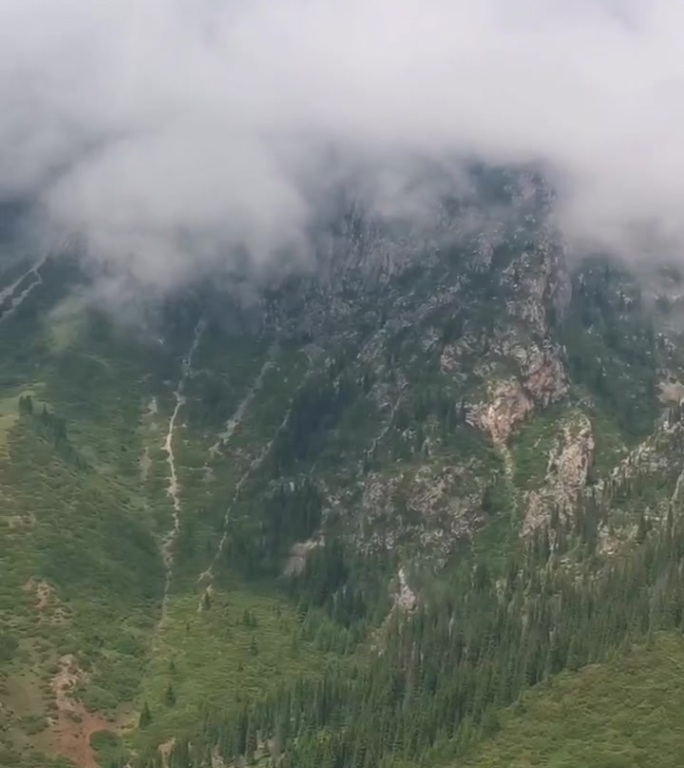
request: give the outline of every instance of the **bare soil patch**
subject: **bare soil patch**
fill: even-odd
[[[90,739],[93,733],[103,730],[116,731],[118,727],[99,714],[88,712],[85,707],[74,695],[75,690],[84,677],[84,673],[78,666],[75,658],[70,654],[59,659],[59,670],[52,680],[52,686],[58,710],[57,718],[52,719],[50,726],[51,748],[52,753],[71,759],[79,768],[99,768],[94,752],[90,744]]]

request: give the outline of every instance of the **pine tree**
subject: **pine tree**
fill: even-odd
[[[171,707],[176,704],[176,695],[174,690],[171,684],[169,684],[165,692],[164,700],[167,706]]]
[[[147,701],[145,701],[141,712],[139,718],[139,728],[143,729],[147,727],[152,721],[152,717],[150,709]]]
[[[249,653],[254,656],[258,655],[258,648],[255,637],[253,636],[252,636],[250,641],[249,648]]]

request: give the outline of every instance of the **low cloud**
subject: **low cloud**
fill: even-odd
[[[244,261],[257,272],[309,260],[309,233],[322,198],[338,181],[350,177],[382,213],[417,217],[431,196],[424,182],[416,182],[416,166],[472,155],[496,163],[544,163],[559,190],[561,224],[574,238],[635,251],[641,247],[634,232],[655,232],[674,250],[684,239],[684,58],[681,49],[684,7],[667,0],[202,0],[2,0],[0,16],[0,198],[34,197],[51,236],[83,235],[91,258],[163,289],[196,274]]]

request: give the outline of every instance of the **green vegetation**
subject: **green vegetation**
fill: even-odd
[[[647,538],[626,557],[611,564],[589,589],[585,585],[593,572],[594,530],[601,508],[589,506],[582,511],[582,524],[576,531],[558,529],[554,545],[536,535],[522,552],[513,551],[500,572],[485,559],[468,572],[457,570],[451,587],[434,593],[409,620],[398,618],[386,627],[382,652],[369,663],[361,657],[349,671],[329,665],[322,680],[301,681],[249,706],[233,717],[216,713],[209,722],[208,735],[217,740],[226,759],[242,754],[252,760],[257,750],[248,733],[266,733],[285,748],[285,766],[335,766],[340,755],[348,755],[352,764],[375,766],[415,760],[432,751],[435,757],[467,753],[474,741],[489,737],[498,727],[497,711],[515,701],[526,689],[563,671],[606,660],[619,648],[639,640],[661,628],[680,629],[684,626],[683,602],[684,584],[680,565],[684,552],[684,522],[671,518],[661,531]],[[581,579],[562,566],[563,546],[580,553]],[[198,754],[209,745],[193,741]]]
[[[62,322],[58,311],[53,325],[51,311],[60,305],[64,286],[61,277],[46,267],[43,284],[37,286],[26,303],[0,327],[0,445],[0,480],[4,492],[0,512],[1,560],[0,603],[1,669],[5,682],[0,688],[0,702],[10,716],[0,740],[8,751],[22,755],[12,765],[48,765],[34,754],[31,744],[50,745],[53,733],[47,719],[59,714],[52,685],[63,665],[74,670],[69,684],[88,710],[114,715],[136,695],[159,609],[164,573],[153,522],[145,513],[145,500],[138,483],[136,436],[147,375],[155,369],[155,355],[129,336],[108,332],[109,321],[88,310],[56,346],[52,335]]]
[[[680,716],[680,707],[684,706],[684,691],[681,681],[684,670],[684,642],[680,635],[655,635],[650,646],[628,646],[615,654],[610,661],[588,667],[575,674],[564,674],[538,689],[525,694],[515,706],[501,715],[498,721],[499,731],[492,739],[475,748],[458,764],[458,768],[574,768],[579,765],[600,768],[675,768],[680,765],[684,747],[684,725]]]
[[[513,439],[511,447],[515,469],[514,481],[516,486],[522,489],[527,490],[540,487],[544,482],[546,476],[549,456],[561,435],[565,419],[571,421],[573,414],[564,407],[555,407],[547,410],[541,415],[525,424]]]
[[[304,635],[304,628],[290,605],[281,599],[233,584],[231,589],[211,592],[209,600],[200,604],[200,598],[194,595],[184,596],[173,600],[155,641],[155,648],[138,697],[142,713],[147,705],[150,715],[145,731],[140,737],[140,744],[158,744],[186,730],[190,724],[197,723],[203,713],[214,709],[225,711],[237,710],[246,702],[292,678],[320,673],[326,658]]]
[[[576,277],[573,284],[573,298],[568,317],[563,328],[563,340],[567,348],[570,372],[576,384],[586,389],[615,420],[624,436],[632,442],[650,432],[658,412],[656,371],[663,352],[663,338],[656,335],[651,313],[646,309],[639,285],[630,275],[607,262],[592,263]]]
[[[406,768],[418,765],[569,765],[573,758],[608,767],[610,749],[630,766],[661,743],[663,755],[675,754],[676,727],[659,743],[652,716],[627,734],[627,706],[642,697],[656,710],[665,701],[656,688],[679,672],[684,598],[684,528],[678,495],[684,427],[681,409],[672,407],[668,429],[657,427],[656,368],[677,367],[638,291],[623,274],[595,262],[576,278],[569,314],[560,318],[537,284],[543,253],[534,249],[534,226],[528,222],[483,260],[463,245],[371,288],[352,278],[330,293],[303,280],[265,292],[268,310],[260,322],[236,306],[213,311],[207,287],[158,306],[144,333],[117,323],[87,304],[76,286],[79,271],[47,265],[29,300],[0,323],[0,700],[0,765],[57,766],[35,749],[78,759],[65,736],[91,733],[89,747],[102,768],[205,768],[214,754],[231,766],[258,763],[264,768]],[[531,344],[567,365],[571,386],[557,404],[544,408],[545,390],[507,445],[495,444],[478,418],[491,405],[491,380],[518,378],[529,390],[531,377],[520,358]],[[519,536],[530,490],[543,490],[554,456],[590,426],[596,449],[587,487],[558,502],[535,532]],[[611,473],[630,448],[644,438],[644,461],[630,473]],[[574,741],[581,728],[600,734],[584,747]],[[613,713],[600,727],[601,711],[619,698]],[[573,725],[563,713],[578,705],[582,712]],[[630,696],[618,695],[633,680]]]
[[[105,768],[125,768],[128,758],[128,752],[120,737],[116,733],[106,730],[101,730],[93,733],[90,738],[90,744],[95,754],[100,765],[105,766]]]
[[[300,521],[282,527],[284,507],[298,513],[302,494],[289,498],[288,484],[275,496],[267,484],[273,464],[251,465],[266,458],[310,366],[307,356],[287,345],[274,349],[226,337],[208,327],[198,347],[196,365],[212,361],[188,382],[186,400],[172,438],[180,486],[180,530],[175,542],[171,594],[162,620],[161,605],[165,571],[159,542],[172,526],[167,457],[162,448],[174,403],[172,392],[181,374],[179,362],[189,335],[180,328],[174,345],[163,347],[150,339],[137,340],[103,316],[71,301],[61,305],[61,282],[46,280],[7,325],[14,345],[32,349],[30,358],[6,356],[0,364],[1,436],[0,479],[11,503],[1,510],[4,540],[0,589],[0,662],[10,684],[0,688],[0,701],[12,711],[12,725],[1,740],[10,755],[21,754],[22,764],[32,764],[32,738],[49,747],[53,736],[45,717],[58,714],[52,684],[63,668],[69,670],[71,691],[88,710],[124,723],[140,719],[139,736],[120,740],[112,731],[99,731],[90,742],[102,765],[119,765],[133,745],[145,753],[163,741],[194,728],[208,706],[225,708],[226,691],[233,688],[235,707],[292,677],[322,672],[330,646],[276,584],[247,586],[231,577],[237,532],[231,531],[212,592],[196,579],[216,559],[227,508],[236,494],[238,480],[254,472],[254,493],[266,490],[271,501],[264,514],[272,527],[268,573],[278,576],[287,557],[287,543],[312,533],[320,523],[320,501],[305,507]],[[246,397],[249,404],[240,423],[216,455],[209,451],[222,432],[222,425]],[[10,342],[0,326],[0,347]]]

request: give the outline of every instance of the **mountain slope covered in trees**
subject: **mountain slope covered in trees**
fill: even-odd
[[[684,737],[680,718],[676,715],[682,693],[681,682],[683,656],[681,635],[656,635],[648,646],[625,646],[606,663],[587,667],[575,674],[565,674],[540,689],[525,695],[512,710],[503,714],[500,732],[492,739],[479,744],[462,764],[468,768],[479,765],[483,768],[517,768],[533,764],[564,766],[586,765],[607,767],[648,765],[675,766],[679,764]]]
[[[201,283],[138,311],[132,322],[94,306],[89,278],[67,257],[13,262],[0,277],[0,536],[0,765],[12,766],[270,766],[350,768],[519,764],[562,765],[573,738],[549,708],[548,739],[537,728],[529,752],[520,751],[514,732],[533,732],[546,699],[561,691],[566,708],[578,707],[597,730],[586,757],[607,763],[613,735],[594,682],[613,669],[631,698],[676,667],[683,620],[684,342],[679,323],[681,278],[674,268],[635,273],[604,257],[570,259],[552,218],[552,195],[532,173],[473,169],[470,192],[447,200],[424,227],[410,230],[351,207],[321,229],[317,272],[247,290],[235,274],[227,285]],[[625,745],[619,765],[641,765],[660,738],[655,718],[647,718],[646,734]],[[680,742],[674,728],[661,756],[663,767]]]

